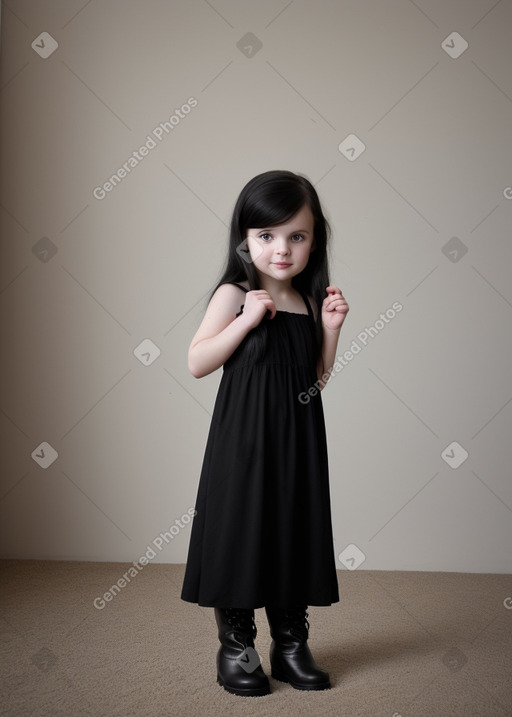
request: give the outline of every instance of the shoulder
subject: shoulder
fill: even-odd
[[[248,289],[248,282],[244,281],[241,281],[236,284],[227,282],[219,285],[216,290],[212,297],[216,296],[225,298],[231,296],[236,297],[245,296],[245,292],[241,287]]]
[[[235,314],[239,311],[240,305],[244,303],[245,299],[245,292],[240,288],[234,284],[228,283],[222,283],[215,291],[210,300],[208,308],[209,310],[225,312],[229,314],[235,312]],[[246,282],[239,282],[242,287]]]
[[[245,291],[232,284],[225,283],[218,286],[211,297],[200,325],[191,343],[191,347],[206,338],[210,338],[217,335],[235,319],[240,310],[241,305],[245,303]]]

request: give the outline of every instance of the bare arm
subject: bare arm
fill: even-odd
[[[238,288],[230,284],[224,284],[217,289],[209,304],[202,322],[190,345],[188,355],[188,367],[194,377],[200,378],[213,372],[225,363],[242,341],[251,329],[258,325],[268,309],[275,315],[275,307],[267,292],[258,290],[246,293],[244,310],[242,314],[236,317],[241,303],[241,294]]]
[[[320,391],[323,388],[328,377],[325,375],[331,372],[336,358],[336,353],[340,331],[349,310],[349,307],[339,288],[335,286],[328,286],[326,289],[327,295],[322,304],[322,315],[323,333],[322,354],[317,364],[317,377],[320,382]]]
[[[335,362],[336,354],[340,331],[340,329],[334,330],[326,329],[324,326],[323,331],[323,335],[322,354],[317,366],[317,378],[323,382],[322,376],[327,372],[330,372]],[[321,384],[321,390],[324,386]]]

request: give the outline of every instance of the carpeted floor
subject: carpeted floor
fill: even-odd
[[[13,716],[157,716],[238,717],[282,715],[373,717],[510,717],[512,713],[512,577],[508,575],[422,572],[338,571],[341,601],[330,607],[310,607],[310,647],[319,665],[330,672],[333,689],[320,692],[303,692],[271,679],[272,695],[248,699],[227,694],[216,682],[215,657],[218,646],[213,610],[179,600],[184,565],[150,564],[136,571],[115,596],[109,589],[130,569],[130,564],[79,562],[6,560],[0,562],[2,593],[1,675],[2,681],[1,715]],[[270,636],[263,609],[256,610],[256,647],[268,675]],[[106,593],[114,599],[96,601]]]

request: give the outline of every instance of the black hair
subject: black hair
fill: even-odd
[[[328,259],[328,245],[331,234],[330,226],[323,213],[318,194],[309,180],[304,176],[285,170],[271,170],[256,176],[245,185],[236,202],[231,220],[228,255],[221,277],[210,295],[210,299],[221,284],[248,280],[250,290],[260,289],[257,272],[252,262],[246,260],[248,253],[246,239],[248,229],[253,228],[276,226],[287,222],[306,205],[310,207],[314,220],[314,235],[315,249],[310,253],[307,266],[296,276],[292,278],[292,287],[313,297],[317,309],[316,332],[316,358],[320,358],[322,349],[323,333],[321,315],[321,308],[329,282]],[[262,321],[253,331],[256,351],[255,361],[261,356],[265,348],[266,334],[266,322]]]

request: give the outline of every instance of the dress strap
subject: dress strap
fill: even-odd
[[[232,281],[228,282],[224,282],[226,283],[235,285],[239,288],[243,290],[247,293],[248,291],[248,289],[247,289],[241,285],[236,282]]]
[[[236,282],[232,281],[228,281],[230,282],[225,282],[225,283],[234,285],[241,289],[247,293],[248,291],[249,290]],[[244,304],[242,304],[238,313],[235,314],[236,317],[240,316],[243,312],[244,306]]]
[[[299,291],[306,305],[308,312],[309,316],[314,319],[314,316],[312,308],[308,298],[306,294],[300,290]]]
[[[303,299],[307,309],[309,316],[314,319],[314,314],[311,305],[307,296],[303,291],[299,290],[299,292]],[[236,282],[235,281],[225,282],[226,283],[233,284],[247,293],[249,290]],[[240,311],[237,316],[241,314],[243,310],[243,304],[240,308]]]

